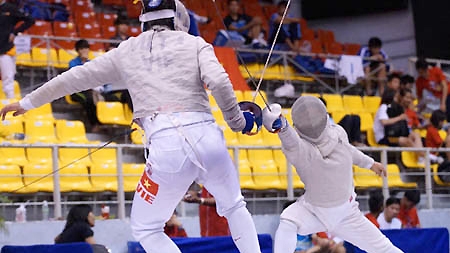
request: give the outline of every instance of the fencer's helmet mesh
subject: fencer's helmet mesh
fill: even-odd
[[[145,22],[145,30],[153,26],[168,26],[170,29],[188,32],[190,25],[190,20],[189,15],[184,5],[178,0],[141,0],[142,6],[143,6],[141,15],[138,19],[144,24]]]
[[[302,96],[296,100],[292,107],[292,111],[291,111],[293,123],[294,126],[299,133],[304,136],[311,139],[317,139],[321,134],[324,130],[326,126],[328,121],[326,108],[322,102],[318,98],[310,96]]]

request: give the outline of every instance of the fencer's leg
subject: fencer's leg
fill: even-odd
[[[294,252],[296,248],[297,238],[297,226],[292,222],[286,219],[282,219],[281,218],[280,223],[275,235],[274,248],[274,253]]]
[[[176,245],[164,232],[165,231],[159,231],[149,235],[140,241],[140,243],[145,250],[149,253],[165,252],[172,253],[181,253],[181,252]]]
[[[15,62],[15,58],[11,56],[7,55],[0,55],[0,67],[1,75],[3,90],[7,98],[10,99],[14,98],[14,78],[16,70]]]
[[[274,244],[274,253],[279,253],[294,252],[296,247],[297,238],[297,234],[306,235],[312,234],[318,232],[327,230],[320,220],[308,209],[303,197],[300,197],[297,201],[289,206],[284,210],[280,216],[280,224],[276,232]]]
[[[361,249],[366,251],[369,253],[399,253],[403,252],[392,244],[388,238],[380,232],[380,230],[373,225],[361,212],[358,207],[358,202],[355,201],[352,205],[351,211],[346,218],[344,218],[334,231],[329,231],[334,235],[353,244]]]

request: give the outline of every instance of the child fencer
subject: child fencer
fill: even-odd
[[[121,43],[119,47],[110,51],[81,66],[76,67],[54,78],[18,102],[4,107],[0,113],[3,118],[7,112],[12,111],[18,115],[68,94],[90,89],[103,84],[121,80],[126,84],[132,98],[134,109],[134,117],[140,124],[144,130],[149,151],[146,168],[136,190],[131,213],[131,225],[133,234],[147,252],[180,253],[176,245],[162,232],[165,224],[193,181],[201,183],[213,194],[216,200],[218,214],[227,218],[233,240],[241,253],[256,253],[260,252],[255,226],[242,196],[236,170],[227,150],[221,129],[215,123],[210,108],[204,84],[210,89],[224,115],[224,119],[232,130],[249,134],[254,124],[253,115],[240,109],[228,76],[216,57],[212,46],[199,37],[188,35],[189,17],[183,5],[177,0],[142,0],[143,13],[140,17],[144,33]]]
[[[328,123],[328,115],[324,104],[317,98],[310,96],[302,96],[295,101],[291,110],[293,125],[292,128],[281,114],[281,105],[273,104],[263,110],[263,124],[271,132],[277,133],[282,143],[282,149],[289,162],[294,165],[305,186],[305,194],[281,213],[280,223],[275,236],[274,253],[286,253],[295,251],[297,234],[306,235],[319,232],[326,231],[355,245],[369,253],[396,253],[402,251],[396,247],[367,219],[362,214],[355,199],[356,195],[354,191],[352,165],[368,168],[380,176],[386,176],[386,170],[382,165],[361,152],[349,143],[345,130],[338,125]]]

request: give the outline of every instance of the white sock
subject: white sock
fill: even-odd
[[[294,252],[296,247],[297,241],[297,228],[295,224],[289,221],[285,220],[282,219],[278,228],[275,235],[274,248],[274,253],[285,253]]]
[[[146,252],[151,253],[161,252],[168,253],[181,253],[181,252],[176,245],[165,233],[161,231],[162,232],[157,232],[150,235],[141,240],[140,243],[145,250]]]
[[[261,252],[258,241],[256,229],[252,218],[250,214],[244,205],[243,207],[238,208],[227,216],[227,219],[232,237],[235,244],[241,253],[259,253]]]

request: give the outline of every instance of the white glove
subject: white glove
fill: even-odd
[[[281,111],[281,105],[275,103],[270,105],[270,111],[268,107],[264,108],[263,113],[262,111],[263,124],[266,129],[270,132],[272,133],[276,133],[280,130],[286,127],[287,123],[285,118],[282,116]]]

